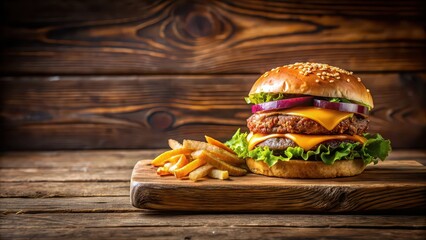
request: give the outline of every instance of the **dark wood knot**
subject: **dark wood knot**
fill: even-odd
[[[203,37],[207,37],[214,34],[213,30],[214,26],[214,23],[211,14],[206,14],[198,12],[192,12],[187,15],[187,16],[184,23],[185,29],[188,33],[190,35],[195,38]]]
[[[148,117],[148,122],[151,127],[151,128],[159,130],[166,130],[172,127],[175,119],[174,115],[171,114],[171,113],[164,111],[154,111],[156,112],[152,112]]]
[[[214,4],[195,2],[197,1],[182,1],[175,5],[171,15],[176,17],[175,18],[171,25],[170,33],[180,42],[192,43],[196,43],[196,45],[201,45],[210,43],[218,38],[224,39],[232,33],[232,24],[216,10]]]

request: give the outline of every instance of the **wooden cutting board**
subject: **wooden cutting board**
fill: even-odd
[[[146,209],[185,211],[218,211],[263,212],[268,211],[291,212],[345,212],[388,211],[393,213],[397,211],[424,211],[426,207],[426,167],[417,161],[409,160],[391,160],[370,166],[360,175],[353,177],[329,179],[284,179],[251,174],[241,177],[233,177],[229,180],[206,179],[201,181],[180,180],[172,176],[159,177],[156,173],[155,168],[150,165],[150,160],[141,160],[134,167],[131,180],[131,200],[134,207]]]

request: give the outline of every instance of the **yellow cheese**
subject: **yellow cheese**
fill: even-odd
[[[359,142],[364,143],[367,141],[364,137],[357,135],[313,135],[295,134],[291,133],[281,134],[264,134],[256,133],[254,134],[250,133],[248,140],[249,144],[248,148],[251,150],[258,144],[270,138],[287,138],[292,140],[299,146],[306,150],[310,150],[315,146],[325,141],[334,140],[350,140]]]
[[[345,119],[353,116],[353,113],[345,112],[335,110],[313,107],[295,107],[297,108],[292,108],[281,110],[270,112],[266,112],[262,114],[267,116],[271,115],[284,114],[305,117],[315,121],[320,124],[325,128],[330,131],[336,127],[339,123]]]

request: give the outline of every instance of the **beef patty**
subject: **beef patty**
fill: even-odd
[[[287,138],[270,138],[262,142],[255,146],[263,147],[266,146],[270,149],[274,151],[284,150],[288,148],[289,147],[295,147],[299,146],[292,140]],[[334,148],[339,147],[340,143],[345,142],[354,143],[354,141],[350,140],[328,140],[330,141],[325,141],[320,144]],[[309,150],[315,150],[320,145],[316,145],[311,149]]]
[[[345,119],[338,124],[335,128],[330,131],[325,128],[320,124],[315,121],[305,117],[281,114],[272,115],[268,116],[261,113],[256,113],[247,119],[247,125],[251,132],[267,134],[276,133],[297,133],[301,134],[324,135],[340,134],[357,135],[367,132],[369,120],[359,115],[355,114],[351,117]]]

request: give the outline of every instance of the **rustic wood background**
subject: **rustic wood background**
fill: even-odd
[[[166,146],[167,137],[200,139],[206,134],[226,141],[238,127],[245,129],[245,120],[250,114],[250,107],[242,100],[259,74],[274,67],[298,61],[310,61],[327,63],[354,71],[372,91],[376,107],[372,113],[370,129],[392,140],[394,148],[424,148],[426,133],[426,40],[423,1],[333,1],[329,0],[293,1],[141,1],[134,0],[108,1],[87,0],[63,1],[46,0],[41,1],[16,0],[1,2],[1,48],[0,71],[2,149],[27,150],[68,149],[160,148]]]

